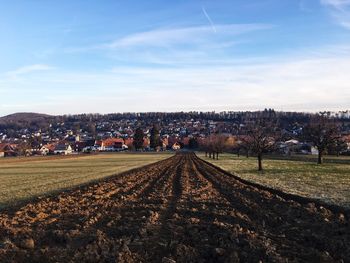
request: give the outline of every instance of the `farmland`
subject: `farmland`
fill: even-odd
[[[0,208],[10,205],[13,205],[21,201],[65,189],[82,184],[97,180],[160,160],[169,157],[169,154],[130,154],[123,153],[119,154],[82,155],[78,156],[58,156],[22,158],[10,158],[0,159]]]
[[[148,166],[108,178],[102,181],[30,203],[18,209],[0,213],[0,262],[178,262],[345,262],[350,256],[349,212],[320,205],[316,202],[299,202],[241,182],[233,177],[206,163],[194,155],[182,153]]]
[[[295,194],[306,197],[320,199],[329,203],[350,207],[350,157],[327,157],[323,165],[316,165],[316,156],[307,156],[277,157],[266,159],[264,161],[264,173],[257,172],[257,160],[253,157],[247,158],[243,156],[239,157],[232,154],[224,154],[220,156],[219,160],[212,160],[204,156],[204,154],[199,154],[200,157],[243,179],[269,187],[281,190],[288,193]]]

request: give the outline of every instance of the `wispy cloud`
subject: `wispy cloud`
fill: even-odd
[[[216,29],[216,28],[212,20],[208,14],[205,8],[203,7],[202,6],[202,10],[205,16],[212,27],[212,28],[215,33],[217,32]]]
[[[65,50],[68,52],[84,52],[93,50],[130,48],[145,47],[172,47],[178,45],[195,45],[206,44],[216,42],[220,43],[225,42],[232,42],[232,38],[229,37],[245,34],[256,31],[272,29],[273,25],[267,24],[251,23],[253,24],[225,24],[215,25],[215,30],[213,30],[213,25],[205,26],[194,26],[170,28],[162,28],[130,34],[115,40],[109,43],[99,44],[88,47],[69,48]]]
[[[330,10],[331,14],[337,23],[344,27],[348,29],[350,29],[350,0],[320,0],[323,5],[328,7]]]
[[[168,29],[161,29],[144,32],[133,34],[117,40],[112,43],[105,45],[111,48],[128,47],[139,46],[139,45],[146,46],[167,46],[175,44],[179,44],[194,43],[202,42],[208,39],[208,37],[212,36],[213,32],[212,26],[197,26],[193,27],[189,27]],[[217,25],[215,28],[215,32],[223,36],[231,36],[238,35],[254,31],[270,29],[273,26],[265,24],[225,24],[223,25]]]
[[[12,71],[7,72],[6,74],[12,76],[17,76],[21,75],[26,74],[37,71],[44,71],[51,70],[54,68],[50,66],[45,64],[34,64],[32,65],[24,66],[19,68]]]
[[[334,7],[338,9],[343,9],[345,6],[350,5],[350,0],[321,0],[321,4],[322,3],[325,5],[329,5]]]
[[[247,110],[258,109],[266,106],[286,110],[336,110],[350,107],[350,77],[347,70],[350,66],[350,49],[344,48],[340,54],[336,54],[324,52],[322,56],[317,54],[308,56],[304,54],[294,55],[277,60],[253,61],[236,64],[229,64],[230,58],[221,66],[206,64],[186,68],[162,67],[155,68],[145,67],[117,67],[107,71],[97,73],[53,71],[43,75],[37,75],[26,78],[19,84],[10,80],[3,81],[1,86],[8,87],[3,95],[4,99],[10,96],[14,89],[21,93],[26,100],[31,96],[52,103],[47,106],[35,106],[26,109],[33,111],[45,111],[51,113],[102,112],[129,111],[161,111],[184,110]],[[53,99],[46,98],[39,86],[45,87],[56,92]],[[169,98],[175,93],[183,95],[181,100],[173,101],[169,106]],[[23,102],[18,98],[18,105]]]

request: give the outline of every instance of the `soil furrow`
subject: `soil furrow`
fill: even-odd
[[[341,262],[349,262],[350,254],[350,231],[349,220],[346,213],[334,212],[311,203],[304,204],[284,199],[270,192],[243,183],[206,163],[191,153],[179,153],[172,157],[148,166],[67,192],[51,197],[44,198],[10,211],[0,213],[0,262],[171,262]]]
[[[267,238],[267,244],[270,248],[274,244],[274,249],[279,250],[278,252],[291,260],[300,257],[307,261],[315,261],[319,262],[326,258],[331,262],[341,260],[338,252],[348,248],[344,242],[338,242],[340,235],[349,240],[350,236],[348,223],[340,222],[338,218],[335,218],[331,211],[324,209],[320,212],[311,204],[304,206],[293,201],[287,201],[266,191],[263,191],[239,182],[233,178],[226,175],[196,158],[195,162],[198,168],[201,172],[213,185],[218,191],[228,199],[236,210],[241,211],[249,215],[251,224],[257,231],[261,233],[263,238]],[[327,241],[322,238],[327,236]]]

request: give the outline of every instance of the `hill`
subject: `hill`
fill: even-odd
[[[7,123],[27,122],[40,121],[44,121],[54,116],[38,113],[23,112],[19,112],[21,113],[16,113],[1,117],[0,118],[0,123],[4,124]]]
[[[38,130],[39,129],[47,128],[49,124],[56,117],[54,116],[45,114],[35,113],[28,113],[22,112],[20,113],[16,113],[12,114],[2,117],[0,117],[0,130],[6,130],[7,135],[13,135],[13,132],[17,132],[21,129],[28,129],[34,131]]]

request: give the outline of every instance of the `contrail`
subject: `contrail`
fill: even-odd
[[[211,25],[214,32],[216,33],[217,32],[215,26],[213,22],[206,11],[204,7],[202,5],[202,10],[204,14],[208,20],[210,24]]]

